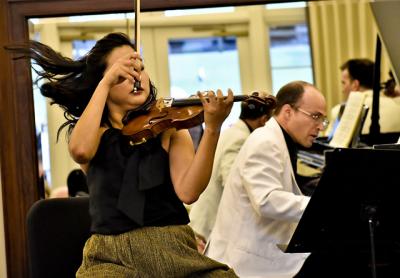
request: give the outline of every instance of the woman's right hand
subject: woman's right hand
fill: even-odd
[[[112,87],[121,83],[127,80],[131,81],[133,84],[136,80],[140,80],[140,76],[143,65],[142,60],[138,52],[133,52],[135,53],[130,53],[120,58],[110,67],[106,69],[105,73],[101,82],[104,83],[111,88]]]

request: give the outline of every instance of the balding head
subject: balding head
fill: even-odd
[[[309,83],[302,81],[294,81],[282,87],[277,94],[277,107],[275,111],[275,118],[296,143],[303,145],[305,147],[310,147],[314,139],[318,136],[319,132],[326,127],[326,105],[324,97],[316,87]]]
[[[302,97],[304,93],[305,89],[306,86],[310,86],[313,87],[313,85],[304,81],[293,81],[283,86],[278,92],[276,98],[277,103],[276,105],[274,114],[277,115],[279,114],[283,106],[286,104],[293,106],[295,106]]]

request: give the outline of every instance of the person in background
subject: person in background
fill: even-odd
[[[344,101],[341,103],[334,106],[331,110],[330,115],[330,119],[331,125],[327,129],[326,133],[329,141],[332,137],[338,125],[344,110],[346,102],[349,96],[350,92],[356,91],[361,92],[366,92],[370,91],[372,93],[373,84],[374,66],[374,62],[369,59],[363,58],[358,58],[356,59],[350,59],[343,63],[340,68],[341,72],[341,81],[343,97]]]
[[[303,195],[295,179],[297,152],[298,145],[308,148],[312,146],[313,142],[320,132],[325,129],[328,123],[326,116],[326,105],[324,97],[313,85],[303,81],[294,81],[287,84],[280,89],[276,96],[277,102],[273,117],[263,126],[253,131],[242,146],[233,165],[222,195],[215,224],[206,247],[205,254],[211,258],[227,264],[235,270],[239,277],[262,277],[266,278],[293,277],[299,271],[308,255],[303,253],[291,254],[285,253],[278,248],[278,244],[288,244],[309,201],[310,197]]]
[[[110,33],[98,41],[86,55],[76,61],[64,57],[47,46],[33,40],[28,49],[18,49],[43,69],[37,73],[47,81],[40,88],[42,94],[64,109],[67,120],[61,127],[69,127],[69,150],[72,157],[86,174],[90,194],[91,236],[85,244],[82,264],[75,275],[79,277],[237,277],[231,268],[198,253],[193,230],[188,226],[189,218],[183,203],[194,203],[207,185],[212,171],[212,164],[221,126],[231,109],[233,102],[233,95],[230,89],[226,98],[219,89],[216,94],[210,90],[206,98],[199,93],[204,110],[205,129],[196,154],[188,130],[169,129],[139,145],[131,145],[121,130],[129,111],[144,112],[156,101],[156,90],[144,68],[141,58],[126,35],[119,33]],[[137,80],[141,85],[133,87]]]
[[[392,98],[396,98],[400,97],[400,85],[396,84],[396,81],[392,72],[393,71],[389,71],[389,79],[383,84],[384,86],[384,90],[383,92],[385,96]]]
[[[241,103],[241,112],[238,121],[233,125],[224,131],[221,135],[218,143],[214,160],[213,169],[209,184],[198,200],[192,206],[190,210],[190,224],[200,241],[199,244],[199,251],[202,251],[214,224],[217,211],[222,192],[232,165],[241,147],[248,136],[256,129],[264,125],[271,116],[276,103],[275,98],[265,93],[261,93],[255,92],[246,100]]]
[[[364,92],[368,90],[372,90],[373,86],[374,64],[372,60],[364,58],[358,59],[350,59],[345,62],[340,68],[341,72],[341,82],[345,101],[346,101],[351,91],[357,91]]]
[[[73,169],[69,174],[67,178],[67,181],[68,193],[70,197],[75,197],[88,196],[89,194],[85,173],[80,169]]]
[[[380,133],[396,133],[400,132],[400,92],[399,87],[396,83],[393,75],[390,71],[389,74],[390,78],[384,83],[383,89],[380,93],[379,98],[379,117]],[[373,101],[373,90],[366,92],[367,95],[364,104],[370,108],[366,117],[364,125],[362,130],[362,134],[369,134],[371,122],[372,109]]]

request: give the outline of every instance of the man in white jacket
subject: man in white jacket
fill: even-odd
[[[325,129],[328,124],[326,117],[326,104],[323,95],[311,84],[301,81],[296,81],[283,86],[277,94],[277,104],[273,117],[263,126],[254,131],[248,138],[241,149],[230,172],[221,200],[216,221],[206,248],[206,255],[231,266],[240,277],[269,277],[273,278],[292,277],[300,270],[308,254],[286,254],[278,248],[277,244],[288,244],[291,237],[309,201],[309,197],[303,196],[295,180],[297,146],[310,147],[321,130]]]
[[[201,195],[199,199],[192,206],[190,212],[190,225],[203,242],[207,241],[213,227],[215,220],[219,203],[228,174],[235,159],[242,145],[251,132],[257,128],[263,126],[272,115],[276,102],[274,97],[265,93],[255,92],[246,100],[241,103],[241,113],[237,122],[222,133],[219,139],[215,155],[212,174],[208,185],[206,189]],[[201,252],[201,244],[199,249]]]

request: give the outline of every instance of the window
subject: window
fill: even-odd
[[[296,25],[281,26],[275,27],[270,27],[270,48],[271,66],[272,74],[273,92],[277,92],[280,87],[293,80],[301,80],[313,83],[311,55],[308,32],[308,27],[304,24],[298,24]]]
[[[194,94],[198,91],[214,90],[221,89],[225,95],[229,87],[236,93],[240,92],[241,85],[240,80],[239,60],[235,37],[207,37],[204,38],[169,39],[169,67],[171,87],[171,96],[175,98],[186,98]],[[224,123],[223,128],[227,127],[238,119],[240,112],[240,104],[236,103],[231,113]]]
[[[74,60],[78,59],[85,55],[95,44],[97,42],[94,40],[74,40],[72,43],[73,46],[72,51],[72,55]]]

